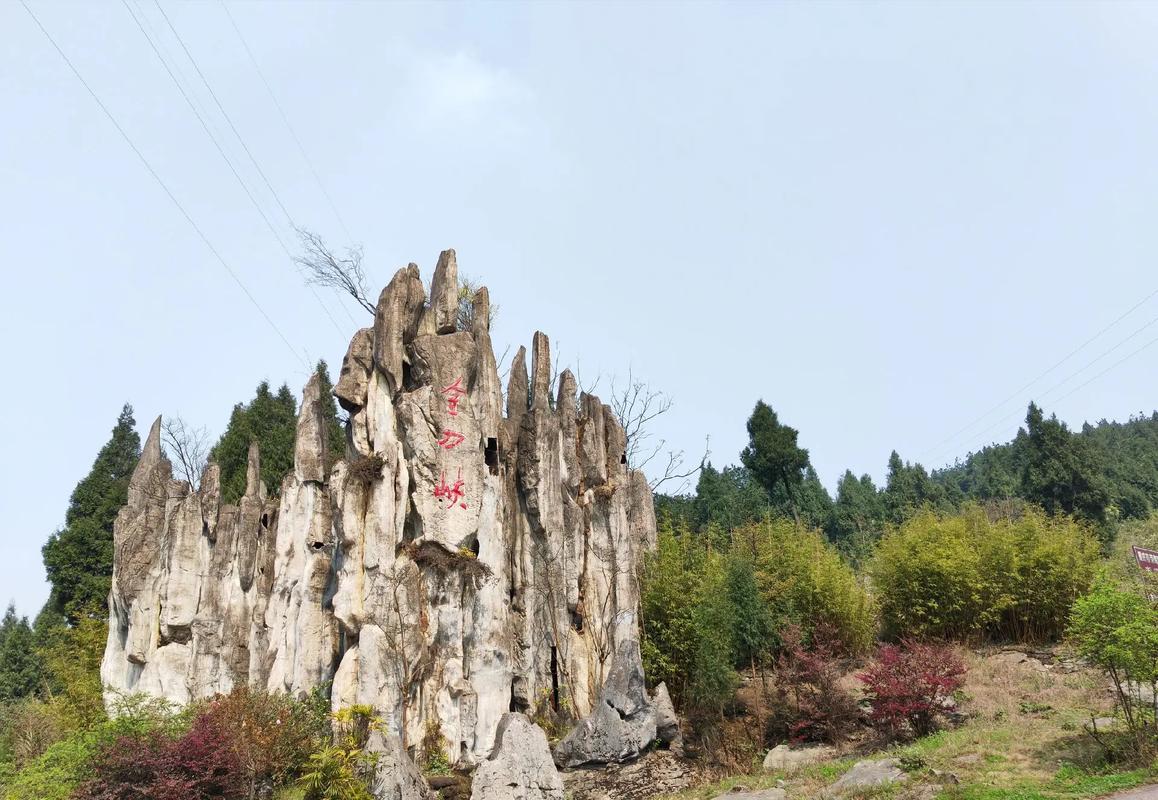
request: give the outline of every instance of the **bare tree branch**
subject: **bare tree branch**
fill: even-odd
[[[188,482],[194,491],[198,490],[202,474],[206,466],[210,449],[208,433],[204,427],[196,428],[188,425],[180,416],[176,415],[163,420],[161,431],[162,444],[170,459],[174,463],[178,477]]]
[[[362,266],[363,254],[361,247],[345,248],[345,258],[338,257],[319,235],[301,227],[295,227],[301,243],[302,254],[293,259],[305,276],[307,283],[340,291],[350,296],[372,315],[376,312],[375,304],[369,300],[364,271]]]
[[[662,439],[652,442],[651,423],[672,408],[673,402],[670,397],[638,380],[630,370],[626,383],[618,385],[612,377],[610,404],[613,412],[626,434],[626,458],[629,467],[634,470],[642,470],[663,452],[667,451],[667,462],[659,476],[648,481],[653,492],[668,481],[677,480],[685,481],[700,471],[708,459],[708,448],[698,465],[690,469],[684,469],[684,452],[666,449],[666,440]]]

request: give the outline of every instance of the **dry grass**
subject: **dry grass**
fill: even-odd
[[[751,772],[672,796],[669,800],[708,800],[739,785],[755,790],[783,784],[790,799],[821,797],[823,790],[860,758],[900,757],[912,776],[908,783],[873,792],[872,797],[883,797],[961,800],[1039,800],[1092,797],[1148,780],[1148,772],[1113,773],[1113,768],[1105,764],[1103,751],[1082,728],[1091,717],[1112,715],[1113,699],[1104,676],[1093,670],[1066,671],[1060,666],[1047,667],[1032,661],[1013,665],[1001,657],[998,650],[962,653],[970,671],[959,695],[959,708],[966,716],[965,722],[909,744],[878,747],[868,741],[846,746],[838,760],[815,765],[793,775],[761,774],[759,760],[752,761]]]

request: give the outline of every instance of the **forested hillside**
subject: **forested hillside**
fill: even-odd
[[[842,474],[833,498],[820,481],[804,450],[796,446],[796,431],[784,424],[761,402],[748,426],[766,427],[784,442],[769,449],[778,454],[771,463],[757,463],[750,446],[737,464],[718,469],[710,463],[704,466],[693,494],[656,497],[657,511],[698,531],[713,529],[725,532],[769,516],[799,519],[803,524],[820,529],[850,555],[863,554],[889,525],[898,525],[920,508],[949,513],[970,502],[1021,501],[1040,506],[1048,513],[1072,515],[1092,525],[1104,542],[1111,540],[1120,521],[1146,518],[1158,504],[1158,411],[1123,422],[1101,421],[1075,432],[1031,402],[1024,425],[1012,441],[968,454],[951,466],[930,470],[921,464],[906,461],[895,451],[890,454],[885,484],[879,487],[869,475]]]

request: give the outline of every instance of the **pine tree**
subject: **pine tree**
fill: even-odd
[[[1042,506],[1047,512],[1077,515],[1094,522],[1104,522],[1110,498],[1102,475],[1103,469],[1099,455],[1087,438],[1075,435],[1054,415],[1047,419],[1036,404],[1030,403],[1026,416],[1027,436],[1027,455],[1021,483],[1022,495],[1027,499]]]
[[[276,495],[280,490],[283,479],[293,469],[297,411],[296,397],[284,383],[275,394],[271,392],[268,381],[262,381],[256,389],[255,396],[248,404],[238,403],[234,408],[226,430],[210,452],[209,460],[217,464],[221,471],[221,489],[224,502],[235,503],[245,494],[248,451],[251,442],[256,441],[259,447],[261,463],[261,477],[269,492]],[[327,419],[329,450],[328,466],[345,456],[345,433],[332,392],[333,387],[325,360],[317,362],[316,370],[320,379],[321,396]]]
[[[329,452],[328,467],[338,460],[344,458],[346,454],[346,439],[344,427],[339,417],[337,405],[333,393],[333,386],[328,371],[328,366],[324,360],[320,360],[317,365],[316,370],[319,376],[321,402],[327,419]]]
[[[0,703],[13,701],[35,694],[40,686],[42,678],[42,668],[34,647],[33,634],[26,617],[17,617],[15,606],[10,604],[0,624]]]
[[[248,450],[251,442],[256,441],[259,445],[261,464],[261,477],[270,492],[275,494],[280,490],[282,479],[293,469],[294,442],[296,427],[296,400],[284,383],[276,395],[270,391],[269,381],[262,381],[257,387],[254,398],[247,404],[238,403],[234,408],[226,430],[210,452],[209,459],[220,467],[222,497],[225,502],[236,504],[245,493]]]
[[[741,453],[741,462],[772,497],[778,487],[782,488],[787,498],[789,507],[799,522],[801,505],[798,495],[806,476],[806,471],[810,464],[807,450],[797,446],[798,430],[780,423],[775,412],[761,400],[756,405],[747,423],[749,443]]]
[[[118,417],[110,439],[100,450],[88,475],[78,483],[71,496],[64,528],[52,535],[41,550],[51,589],[48,605],[56,612],[73,621],[90,614],[103,615],[111,581],[113,552],[113,522],[127,499],[128,482],[140,456],[140,438],[136,431],[132,407],[126,403]]]

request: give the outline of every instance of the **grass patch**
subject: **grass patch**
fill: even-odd
[[[671,796],[670,800],[709,800],[739,785],[754,790],[784,785],[790,798],[816,798],[859,759],[892,757],[900,759],[910,773],[910,780],[862,797],[880,800],[893,797],[950,800],[1088,800],[1158,781],[1158,771],[1146,769],[1127,770],[1108,763],[1102,749],[1082,728],[1092,716],[1108,716],[1113,708],[1106,677],[1095,671],[1065,672],[1046,669],[1035,663],[1012,664],[985,653],[964,653],[969,671],[959,698],[967,721],[959,727],[942,730],[926,737],[873,752],[870,745],[837,760],[811,765],[790,776],[782,773],[733,776],[719,782]]]

